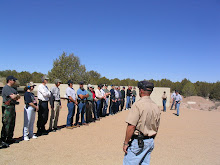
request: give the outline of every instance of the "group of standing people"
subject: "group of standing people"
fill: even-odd
[[[175,110],[177,110],[177,114],[175,115],[179,116],[179,110],[180,104],[182,100],[182,98],[178,91],[176,90],[172,93],[171,98],[171,102],[172,104],[170,110],[174,109],[173,108],[173,106],[175,106]],[[163,110],[165,113],[166,111],[166,105],[167,97],[166,92],[165,90],[162,96]]]
[[[84,82],[79,82],[79,88],[76,92],[73,88],[73,80],[68,80],[68,86],[66,90],[66,96],[68,112],[66,126],[67,129],[71,129],[85,125],[100,119],[100,117],[104,117],[107,115],[113,115],[120,111],[124,110],[125,100],[126,95],[127,97],[126,110],[130,108],[131,104],[135,102],[136,94],[135,87],[133,91],[131,91],[133,87],[129,87],[126,94],[124,86],[120,91],[120,86],[111,85],[111,90],[109,91],[107,85],[98,85],[98,88],[96,89],[90,84],[87,85],[87,91],[84,87]],[[38,136],[45,135],[52,131],[54,132],[59,130],[58,125],[59,113],[62,106],[61,104],[60,89],[59,87],[62,82],[56,78],[54,82],[55,84],[50,90],[47,85],[49,79],[46,75],[41,78],[42,82],[38,87],[37,96],[34,95],[33,91],[36,85],[32,82],[29,82],[25,88],[24,99],[25,104],[24,109],[24,119],[23,136],[23,140],[28,141],[31,139],[36,139]],[[1,134],[1,138],[0,145],[5,148],[16,141],[13,137],[14,130],[15,124],[15,118],[16,114],[15,109],[15,105],[19,103],[20,96],[17,92],[13,86],[17,79],[13,76],[6,77],[7,83],[3,88],[2,93],[3,100],[2,111],[2,122],[3,124]],[[37,134],[34,134],[33,130],[35,121],[36,112],[38,112],[37,129]],[[46,130],[45,126],[48,120],[49,114],[49,107],[50,105],[51,112],[50,121],[48,130]],[[75,123],[73,123],[73,119],[75,114],[75,109],[77,110],[75,118]],[[108,106],[110,111],[107,113]],[[81,122],[79,122],[79,118],[81,118]]]

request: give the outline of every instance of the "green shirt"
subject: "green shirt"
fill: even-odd
[[[89,95],[90,96],[86,99],[88,100],[93,101],[93,95],[91,91],[89,90],[87,90],[87,91]]]
[[[138,95],[136,94],[136,90],[133,90],[132,92],[133,96],[134,96]]]

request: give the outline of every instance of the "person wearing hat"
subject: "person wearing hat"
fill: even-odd
[[[37,135],[39,136],[48,134],[48,131],[46,131],[45,126],[48,120],[48,112],[49,114],[48,103],[50,96],[51,98],[51,93],[46,85],[48,82],[49,78],[47,76],[43,76],[42,79],[42,85],[41,83],[38,87],[38,93],[39,107],[38,114],[37,129],[38,127]]]
[[[4,149],[5,148],[9,147],[9,145],[17,141],[14,139],[13,138],[15,124],[16,114],[15,109],[15,105],[18,103],[17,100],[20,99],[20,95],[17,92],[13,87],[17,79],[13,76],[8,76],[6,79],[7,84],[3,87],[2,92],[3,103],[2,106],[2,121],[1,140],[1,145]]]
[[[136,88],[135,86],[132,92],[132,104],[134,104],[134,101],[135,103],[137,93],[136,92]]]
[[[131,88],[133,87],[129,86],[127,90],[126,96],[127,96],[126,109],[127,111],[130,107],[130,98],[132,95]]]
[[[93,106],[94,98],[93,100],[92,86],[93,85],[89,84],[87,86],[87,92],[89,96],[87,99],[86,108],[86,122],[89,123],[95,120],[92,119]]]
[[[126,120],[127,126],[126,134],[125,136],[125,140],[123,144],[123,150],[125,154],[123,162],[124,165],[133,164],[145,164],[149,165],[150,161],[150,155],[154,147],[154,139],[157,134],[159,126],[160,120],[160,110],[158,106],[151,100],[150,96],[153,90],[154,86],[154,84],[147,81],[140,81],[139,83],[138,81],[139,94],[141,98],[133,104],[129,112]]]
[[[163,110],[165,113],[166,111],[166,105],[167,97],[166,92],[165,90],[162,96]]]
[[[108,85],[106,83],[103,90],[105,93],[105,98],[106,98],[104,102],[103,116],[106,116],[107,111],[109,103],[109,97],[111,93],[110,92],[108,89]]]
[[[49,131],[54,131],[54,132],[58,129],[57,127],[59,115],[60,110],[61,106],[60,91],[59,87],[61,83],[61,80],[59,79],[55,79],[54,81],[55,85],[50,89],[51,95],[50,99],[51,109],[51,114],[50,118]]]
[[[112,90],[111,88],[110,93],[111,93],[110,97],[110,101],[109,114],[113,115],[113,111],[114,112],[116,107],[115,104],[115,96],[114,85],[111,85]]]
[[[182,98],[180,94],[179,95],[179,91],[176,90],[175,103],[176,107],[175,105],[175,109],[177,109],[177,116],[179,116],[179,110],[180,104],[182,100]]]
[[[125,109],[124,108],[125,96],[125,87],[123,87],[121,91],[121,96],[122,94],[121,99],[121,110]]]
[[[68,80],[68,88],[66,90],[67,103],[68,110],[67,121],[66,128],[68,129],[72,129],[77,127],[73,125],[73,117],[75,113],[75,106],[78,105],[78,102],[77,102],[75,90],[73,88],[73,82],[72,80]]]
[[[23,135],[23,139],[26,141],[30,141],[28,140],[32,138],[35,139],[38,137],[35,134],[34,136],[33,130],[34,126],[35,118],[36,111],[38,111],[37,101],[35,97],[34,93],[32,93],[33,90],[36,85],[32,82],[29,82],[25,88],[24,99],[25,103],[24,110],[24,122]]]
[[[176,107],[176,104],[175,104],[176,90],[174,90],[174,92],[172,93],[172,95],[171,95],[171,102],[172,102],[171,108],[170,108],[171,111],[173,108],[174,105],[175,105],[175,107]],[[176,108],[175,108],[176,109]]]
[[[83,86],[84,84],[84,82],[83,81],[79,82],[79,84],[80,88],[77,91],[78,100],[78,104],[76,118],[75,125],[78,126],[79,126],[78,121],[79,123],[79,116],[81,113],[81,125],[87,125],[84,119],[84,116],[86,108],[86,101],[89,96],[87,90],[85,90]]]
[[[105,98],[104,97],[101,92],[102,85],[100,85],[102,84],[98,85],[98,87],[95,91],[95,93],[97,100],[97,118],[98,120],[100,116],[101,106],[101,100]]]

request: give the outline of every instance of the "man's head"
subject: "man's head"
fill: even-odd
[[[85,82],[81,81],[79,83],[80,88],[83,88],[84,83]]]
[[[125,87],[123,87],[122,90],[125,90]]]
[[[6,79],[7,84],[11,85],[10,86],[14,85],[17,79],[18,78],[16,78],[13,76],[8,76]]]
[[[67,85],[68,83],[68,86],[72,88],[73,85],[73,81],[72,80],[68,80]]]
[[[166,94],[166,91],[164,91],[164,94]]]
[[[27,83],[27,89],[30,89],[32,91],[36,85],[32,82],[28,82],[30,83]]]
[[[134,90],[136,90],[136,87],[134,87]]]
[[[180,94],[179,93],[179,91],[177,90],[175,90],[176,95]]]
[[[120,86],[118,86],[118,90],[120,90]]]
[[[87,87],[88,90],[92,91],[92,85],[90,84],[88,84]]]
[[[60,79],[55,79],[54,82],[57,87],[60,86],[61,82],[62,83]]]
[[[98,87],[98,89],[102,89],[103,85],[101,84],[99,84]]]
[[[47,84],[49,79],[45,74],[41,79],[42,81],[42,83]]]
[[[140,97],[146,96],[150,96],[153,90],[154,86],[154,84],[148,81],[142,81],[138,82],[139,93]]]
[[[111,85],[111,88],[114,89],[114,85]]]
[[[106,83],[104,87],[106,90],[108,87],[108,85]]]

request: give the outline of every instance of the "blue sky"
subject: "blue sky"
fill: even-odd
[[[44,0],[33,1],[28,0],[0,0],[0,70],[13,69],[20,71],[40,72],[45,73],[52,69],[53,61],[61,55],[63,51],[68,53],[73,53],[80,58],[82,64],[86,66],[87,70],[94,70],[100,73],[101,75],[111,79],[116,78],[122,79],[127,78],[132,78],[137,80],[148,79],[153,79],[158,80],[165,78],[175,81],[180,81],[184,78],[188,78],[193,82],[200,81],[215,82],[220,80],[220,14],[220,1],[216,0],[139,0]]]

